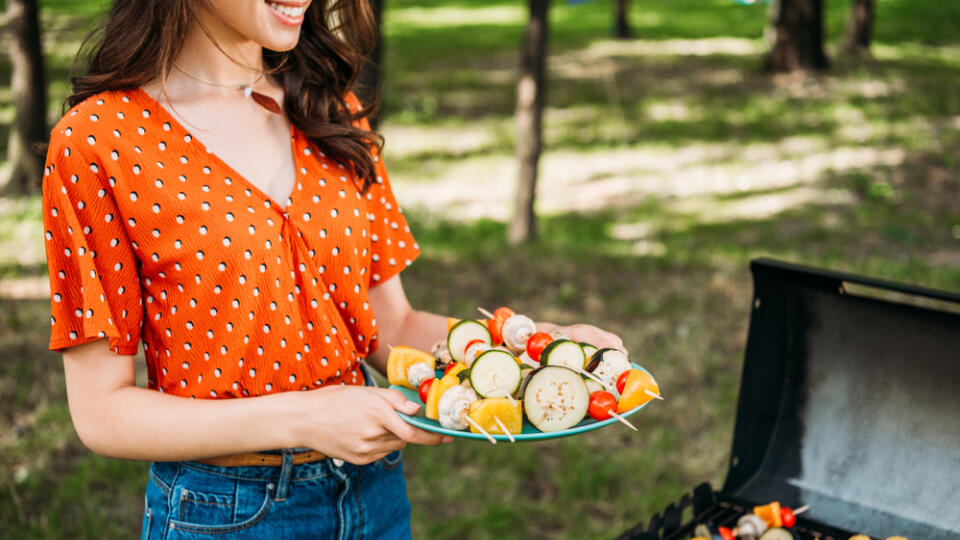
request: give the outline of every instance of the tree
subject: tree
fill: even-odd
[[[365,104],[371,103],[373,95],[382,89],[383,81],[383,33],[382,26],[383,20],[384,0],[371,0],[371,6],[375,17],[377,37],[375,47],[361,69],[359,77],[358,92],[361,102]],[[368,118],[372,129],[376,130],[379,124],[380,114],[379,110]]]
[[[765,70],[783,72],[804,69],[825,69],[830,65],[823,48],[823,0],[772,0],[770,6],[770,25],[768,29],[768,40],[772,42],[772,47],[764,62]]]
[[[628,10],[629,0],[615,0],[614,5],[614,37],[621,39],[628,39],[633,37],[628,20]]]
[[[517,130],[516,153],[519,170],[515,211],[508,233],[508,239],[512,245],[531,240],[536,237],[536,220],[534,207],[539,158],[542,147],[542,119],[545,100],[545,82],[549,0],[528,0],[530,16],[525,29],[520,58],[520,77],[517,87],[516,122]]]
[[[844,48],[849,55],[859,57],[866,56],[870,56],[870,48],[874,15],[874,0],[852,0],[851,12],[848,22]]]
[[[10,131],[7,150],[12,172],[6,188],[7,192],[20,194],[38,191],[42,177],[44,162],[44,155],[37,145],[45,141],[48,137],[46,119],[47,95],[40,36],[37,0],[8,0],[6,15],[10,29],[10,56],[12,65],[11,84],[11,95],[15,110],[15,119]]]

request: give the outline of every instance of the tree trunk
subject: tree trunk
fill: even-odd
[[[542,148],[542,120],[545,97],[545,82],[549,0],[528,0],[530,17],[526,26],[520,59],[520,78],[517,88],[516,123],[517,130],[516,153],[519,170],[515,211],[508,233],[508,239],[512,245],[532,240],[536,237],[536,219],[534,208],[539,156]]]
[[[15,118],[10,130],[7,149],[8,157],[11,167],[11,175],[5,191],[14,194],[21,194],[39,191],[44,165],[44,153],[36,146],[47,140],[46,108],[47,101],[38,15],[38,2],[34,0],[7,0],[7,17],[10,30],[10,55],[12,67],[11,80],[11,98],[15,111]]]
[[[614,15],[614,37],[621,39],[628,39],[633,37],[628,20],[628,12],[629,0],[615,0]]]
[[[767,71],[784,72],[805,69],[825,69],[830,65],[823,48],[823,0],[772,0],[770,6],[770,26],[767,33],[773,45],[765,60],[764,66]]]
[[[363,104],[371,103],[374,95],[382,92],[383,82],[383,33],[382,26],[383,18],[384,0],[371,0],[377,27],[377,39],[375,47],[361,69],[358,87],[358,96]],[[368,118],[372,129],[376,130],[379,124],[380,110]]]
[[[848,23],[845,41],[845,51],[852,56],[870,56],[870,48],[874,15],[874,0],[853,0],[852,3],[850,17]]]

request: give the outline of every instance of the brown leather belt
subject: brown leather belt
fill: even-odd
[[[279,454],[251,452],[203,459],[193,460],[199,463],[227,467],[250,466],[282,466],[283,462],[283,455]],[[292,464],[298,464],[314,462],[326,459],[326,456],[319,452],[311,450],[304,452],[299,452],[292,454]]]

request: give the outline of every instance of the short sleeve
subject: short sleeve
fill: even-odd
[[[84,155],[72,139],[80,140],[80,135],[68,127],[53,133],[44,172],[42,201],[44,233],[51,292],[51,334],[49,346],[51,350],[59,350],[108,337],[110,350],[123,355],[136,355],[142,330],[142,303],[137,261],[123,225],[111,188],[112,180],[104,178],[101,164],[96,158]]]
[[[370,288],[386,281],[399,273],[413,262],[420,253],[420,249],[412,233],[402,210],[398,204],[391,188],[385,166],[378,150],[374,148],[372,152],[375,168],[376,178],[364,195],[367,206],[371,246]],[[362,107],[354,94],[350,93],[346,99],[349,107]],[[358,127],[370,130],[368,121],[364,118],[357,122]]]

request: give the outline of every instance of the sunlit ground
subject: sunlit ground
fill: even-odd
[[[388,4],[386,19],[385,161],[424,253],[403,276],[409,297],[419,307],[460,316],[473,315],[476,306],[510,305],[543,320],[595,323],[622,335],[635,360],[654,371],[668,399],[636,416],[641,434],[615,428],[553,442],[512,446],[469,443],[407,450],[406,462],[416,538],[608,538],[660,510],[703,479],[719,485],[726,469],[751,292],[747,264],[752,257],[768,256],[952,290],[960,289],[960,38],[960,4],[936,1],[879,0],[873,59],[855,65],[834,51],[846,17],[847,2],[829,2],[827,23],[834,65],[828,73],[770,76],[759,72],[765,6],[740,6],[732,0],[633,1],[630,16],[637,40],[609,40],[610,2],[556,3],[553,10],[546,138],[539,185],[540,241],[514,249],[503,242],[513,194],[513,89],[524,9],[510,2],[406,0]],[[0,199],[0,358],[0,393],[6,404],[0,420],[0,536],[126,538],[138,532],[145,471],[143,464],[101,459],[82,449],[70,426],[59,359],[45,351],[48,312],[38,199]],[[44,1],[52,97],[60,101],[67,92],[66,74],[95,2]],[[7,61],[0,58],[0,149],[10,120]]]

